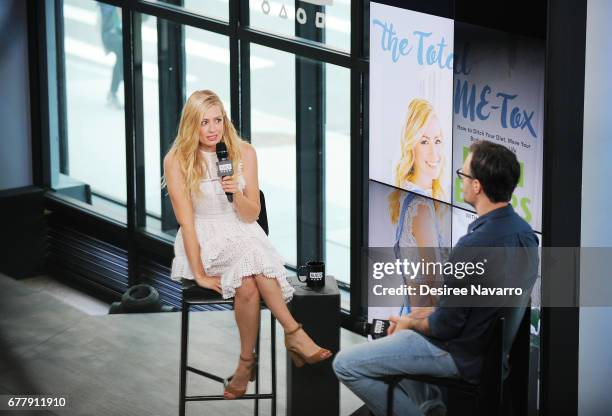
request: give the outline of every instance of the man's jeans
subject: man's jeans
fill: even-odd
[[[401,330],[393,335],[354,346],[338,353],[333,363],[334,370],[339,380],[363,400],[369,409],[377,416],[385,416],[387,409],[387,384],[380,378],[388,375],[411,374],[428,375],[442,377],[459,377],[458,370],[450,354],[432,344],[419,334],[411,330]],[[411,380],[403,380],[394,391],[394,415],[423,415],[434,409],[441,410],[445,409],[440,388]]]

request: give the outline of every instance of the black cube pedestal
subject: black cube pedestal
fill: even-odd
[[[44,212],[44,189],[30,186],[29,187],[17,188],[0,191],[0,227],[2,238],[2,250],[0,250],[0,272],[17,279],[35,276],[46,273],[45,264],[45,259],[47,252],[47,222]]]
[[[290,310],[297,322],[302,323],[304,329],[317,344],[332,351],[334,355],[339,351],[340,343],[340,294],[335,279],[331,276],[326,276],[325,287],[318,290],[308,288],[305,283],[299,282],[296,277],[290,277],[290,282],[296,289],[293,299],[289,305]],[[289,356],[287,356],[287,415],[294,416],[337,416],[339,412],[339,383],[332,369],[332,358],[314,365],[306,365],[301,368],[295,368]]]

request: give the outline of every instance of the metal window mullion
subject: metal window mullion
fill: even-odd
[[[54,5],[52,1],[45,1],[42,8],[36,0],[29,0],[26,6],[28,33],[28,49],[30,100],[32,149],[32,168],[33,184],[47,189],[52,186],[52,180],[51,139],[54,135],[51,129],[51,116],[55,106],[50,88],[55,81],[53,71],[49,71],[49,65],[55,65],[54,49],[49,47],[49,41],[54,39]]]
[[[164,19],[157,18],[159,99],[160,149],[160,176],[163,175],[163,160],[173,143],[179,123],[182,106],[185,100],[185,66],[184,27]],[[166,188],[162,189],[160,195],[162,203],[162,231],[175,230],[178,226]]]
[[[310,260],[325,260],[325,178],[325,82],[324,63],[305,59],[296,55],[296,173],[297,215],[296,221],[297,227],[297,259],[298,265]],[[296,22],[296,36],[317,42],[323,42],[322,33],[315,28],[303,26]],[[312,13],[322,10],[320,6],[300,4],[301,8],[310,8]]]
[[[350,290],[350,321],[354,322],[363,317],[367,312],[367,289],[362,278],[362,249],[367,248],[368,176],[368,161],[367,157],[368,145],[367,114],[367,73],[361,71],[360,67],[367,52],[365,29],[366,23],[365,19],[368,2],[361,0],[352,0],[351,5],[351,62],[350,87],[350,133],[351,137],[350,162]]]
[[[67,121],[66,86],[65,55],[64,42],[63,0],[55,0],[55,23],[56,27],[55,34],[56,41],[57,85],[57,103],[58,125],[59,167],[59,172],[69,176],[68,134]]]
[[[145,157],[144,118],[143,85],[143,70],[142,39],[141,32],[142,28],[141,19],[141,14],[137,13],[132,13],[132,56],[133,80],[131,92],[133,95],[133,105],[132,110],[134,133],[135,193],[135,208],[136,214],[135,229],[140,229],[146,225]]]
[[[240,40],[239,43],[240,64],[239,85],[240,125],[240,133],[242,138],[251,143],[251,105],[250,82],[250,46],[249,42]]]
[[[125,101],[124,112],[125,121],[126,177],[127,222],[128,252],[128,287],[138,283],[137,263],[138,264],[137,252],[135,242],[135,232],[137,225],[137,215],[136,211],[137,205],[135,177],[136,163],[135,164],[136,151],[134,117],[134,76],[133,71],[134,61],[132,52],[133,36],[133,11],[126,9],[122,9],[122,16],[123,64]]]
[[[238,38],[238,29],[241,27],[247,27],[250,21],[249,10],[249,0],[234,0],[240,6],[237,14],[238,18],[238,23],[236,27],[236,32],[231,36],[235,36],[238,40],[240,64],[239,84],[240,126],[240,133],[243,138],[251,143],[251,102],[250,79],[250,42]]]
[[[239,132],[241,131],[240,96],[240,80],[241,66],[240,47],[239,40],[235,34],[239,25],[239,15],[240,5],[239,1],[234,0],[229,3],[229,16],[230,34],[229,39],[230,65],[230,84],[231,120]]]

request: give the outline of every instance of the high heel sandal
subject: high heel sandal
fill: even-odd
[[[327,349],[323,348],[319,348],[319,350],[309,356],[305,356],[302,352],[297,349],[297,347],[290,342],[288,337],[296,333],[302,329],[302,324],[298,324],[297,328],[289,332],[285,332],[285,345],[295,366],[299,368],[306,364],[314,364],[327,359],[331,357],[332,353]]]
[[[224,395],[225,399],[230,400],[236,399],[244,395],[248,387],[248,382],[244,389],[239,389],[235,388],[230,385],[232,378],[233,380],[234,375],[230,375],[227,379],[224,380]],[[254,352],[252,359],[246,359],[240,355],[239,359],[242,361],[251,363],[248,367],[250,372],[250,376],[249,381],[255,381],[258,364],[257,356]],[[234,397],[227,397],[226,393],[230,394]]]

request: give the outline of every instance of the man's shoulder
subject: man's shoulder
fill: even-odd
[[[531,239],[535,242],[535,245],[538,245],[539,241],[537,236],[531,225],[527,221],[521,217],[515,212],[512,216],[512,222],[508,230],[514,234]]]
[[[529,231],[533,232],[533,230],[530,224],[517,213],[513,212],[508,218],[510,219],[511,223],[512,226],[516,228],[517,231]]]
[[[503,240],[516,240],[512,237],[520,237],[520,241],[526,238],[533,240],[530,245],[534,243],[538,246],[538,240],[536,235],[529,223],[519,216],[516,212],[512,212],[511,214],[486,223],[460,238],[456,246],[465,247],[479,247],[505,245]]]

